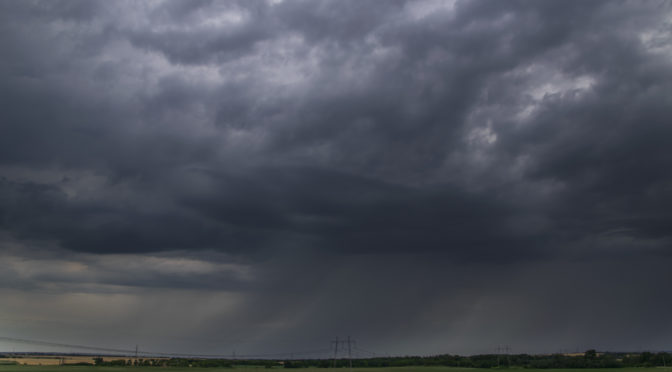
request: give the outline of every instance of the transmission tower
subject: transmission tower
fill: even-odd
[[[336,359],[338,354],[338,350],[339,340],[337,336],[336,339],[332,341],[332,343],[334,346],[334,354],[332,367],[335,368],[336,366]]]
[[[349,367],[352,371],[352,349],[356,343],[349,335],[346,340],[341,340],[337,337],[333,340],[331,342],[334,348],[333,367],[334,369],[336,366],[336,361],[339,355],[339,345],[342,351],[347,347],[348,359],[349,363]]]

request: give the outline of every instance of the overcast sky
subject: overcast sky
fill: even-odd
[[[491,353],[501,344],[516,352],[672,349],[672,296],[672,1],[274,1],[0,1],[0,337],[170,352],[229,354],[252,354],[329,349],[332,338],[353,336],[359,348],[383,354]],[[0,350],[46,348],[0,340]]]

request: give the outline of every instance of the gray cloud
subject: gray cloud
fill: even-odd
[[[100,321],[98,331],[113,328],[125,318],[145,319],[171,303],[171,293],[204,304],[196,314],[186,299],[139,331],[112,338],[110,343],[141,336],[158,348],[183,349],[187,341],[164,342],[146,335],[187,316],[193,329],[182,327],[163,334],[184,341],[200,332],[215,340],[220,332],[232,335],[222,342],[250,353],[304,348],[345,331],[384,352],[489,352],[494,343],[514,343],[519,351],[552,351],[572,347],[661,348],[668,342],[659,326],[667,300],[654,294],[666,283],[670,256],[670,164],[668,117],[672,116],[668,3],[592,2],[389,2],[372,4],[354,1],[159,2],[0,2],[1,98],[0,123],[0,253],[10,269],[2,273],[0,287],[14,299],[0,308],[0,323],[17,337],[50,338],[73,321],[66,310],[73,306],[96,306],[107,297],[114,299],[120,315],[106,323],[93,313],[83,323]],[[27,310],[45,292],[62,311],[57,321]],[[71,343],[96,342],[92,332],[70,333]],[[219,352],[213,342],[190,342],[195,351]],[[41,320],[29,328],[22,312]],[[140,299],[153,291],[153,303],[142,306]],[[628,320],[632,327],[612,329]]]

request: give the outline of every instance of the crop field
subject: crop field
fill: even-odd
[[[257,367],[249,366],[234,368],[189,368],[167,367],[105,367],[85,366],[63,365],[0,365],[0,372],[130,372],[137,371],[141,369],[145,372],[159,372],[163,371],[178,372],[184,372],[198,370],[210,372],[244,372],[259,371],[266,370],[261,366]],[[446,367],[381,367],[379,368],[353,368],[352,372],[491,372],[499,370],[497,369],[484,369],[468,368]],[[625,368],[603,369],[588,369],[589,372],[672,372],[672,367],[665,368],[660,367],[656,368]],[[508,368],[503,370],[507,372],[577,372],[582,370],[572,369],[550,369]],[[321,372],[336,371],[349,372],[349,368],[302,368],[295,371],[298,372]]]
[[[45,355],[41,356],[8,358],[0,358],[0,366],[7,364],[16,364],[24,366],[55,366],[66,365],[81,364],[85,363],[94,364],[94,356],[54,356]],[[132,357],[123,358],[106,356],[101,358],[105,361],[110,361],[122,359],[135,361],[136,359]],[[163,359],[161,358],[151,358],[154,359]]]

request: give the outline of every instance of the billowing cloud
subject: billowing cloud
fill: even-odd
[[[660,324],[668,301],[657,294],[669,279],[672,154],[669,149],[672,79],[670,32],[672,8],[666,3],[580,2],[389,1],[294,1],[196,2],[65,1],[1,2],[0,121],[0,255],[5,269],[0,275],[0,323],[13,337],[42,339],[97,344],[96,333],[110,331],[129,319],[150,319],[142,328],[109,338],[108,348],[142,340],[156,350],[215,353],[237,351],[248,354],[306,350],[339,334],[360,338],[362,348],[393,353],[490,352],[497,343],[510,343],[517,351],[544,352],[587,347],[660,349],[670,342]],[[33,307],[43,296],[57,310],[52,318]],[[87,330],[62,333],[74,324]],[[167,305],[171,311],[153,319]],[[107,301],[116,315],[101,307]]]

